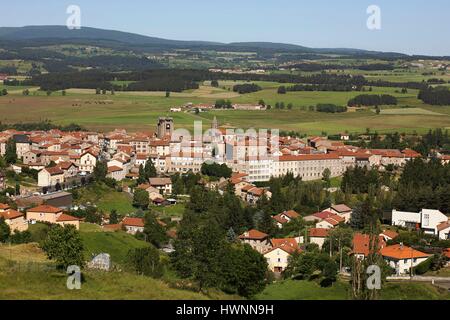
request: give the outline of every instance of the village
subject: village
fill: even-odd
[[[2,158],[11,158],[11,151],[15,152],[8,170],[18,173],[33,171],[37,173],[37,186],[8,187],[6,170],[0,175],[0,190],[5,190],[10,203],[0,203],[0,216],[10,228],[12,234],[27,231],[30,225],[41,223],[64,226],[72,225],[78,230],[84,219],[67,214],[73,209],[70,192],[88,183],[94,177],[96,168],[104,166],[106,178],[116,181],[119,187],[131,195],[138,190],[143,191],[149,203],[155,206],[169,206],[177,203],[172,180],[174,174],[201,174],[205,164],[225,165],[232,173],[201,182],[206,189],[216,191],[223,195],[231,187],[236,197],[249,207],[271,199],[273,190],[264,186],[264,182],[289,175],[306,182],[340,177],[350,168],[377,168],[382,171],[389,167],[402,168],[410,161],[423,156],[410,149],[400,150],[364,149],[345,144],[349,137],[342,133],[340,141],[333,141],[325,137],[310,137],[302,139],[287,136],[282,137],[271,134],[263,137],[235,134],[228,129],[220,127],[216,118],[207,134],[210,139],[199,141],[177,135],[173,118],[160,117],[155,132],[130,133],[119,129],[109,133],[85,132],[64,132],[59,130],[22,132],[9,130],[0,133],[0,149]],[[336,230],[348,230],[354,217],[354,209],[343,203],[331,203],[329,207],[312,214],[307,214],[293,210],[284,211],[272,216],[272,223],[279,231],[297,221],[306,224],[305,233],[290,232],[291,237],[275,238],[260,230],[250,229],[237,236],[240,242],[248,245],[265,258],[270,271],[279,276],[287,269],[292,256],[299,255],[313,245],[320,251],[332,253],[331,239]],[[409,212],[393,210],[384,219],[383,229],[376,238],[358,231],[351,233],[351,255],[362,261],[375,250],[392,270],[392,277],[412,277],[415,269],[434,255],[396,242],[400,230],[414,230],[443,241],[450,239],[450,220],[447,212],[442,212],[434,208],[422,208],[421,212]],[[113,223],[107,214],[99,223],[104,231],[111,232],[123,230],[132,235],[143,234],[146,224],[145,219],[129,213]],[[150,160],[157,174],[142,181],[142,172]],[[342,251],[339,247],[340,256],[339,273],[346,274],[349,268],[342,265]],[[177,236],[177,226],[172,226],[166,233],[174,240]],[[440,254],[450,260],[450,248],[443,248]],[[450,163],[448,156],[441,155],[440,160],[443,165]],[[166,252],[174,252],[171,245],[163,247]],[[159,219],[158,222],[164,229],[168,224]],[[326,192],[336,192],[335,188],[328,186]],[[181,217],[170,222],[179,223]]]

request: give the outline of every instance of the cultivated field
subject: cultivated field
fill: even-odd
[[[59,124],[77,123],[89,129],[103,131],[124,128],[131,131],[142,130],[153,130],[158,117],[169,115],[173,117],[177,128],[193,129],[194,121],[203,121],[204,128],[209,127],[215,115],[221,124],[242,128],[276,128],[282,130],[292,130],[308,134],[319,134],[324,131],[330,134],[339,133],[346,130],[350,132],[365,132],[368,127],[381,133],[394,131],[423,133],[432,128],[450,128],[450,107],[434,107],[425,105],[417,98],[417,90],[409,90],[407,94],[396,93],[394,88],[373,88],[372,94],[390,94],[398,97],[399,107],[384,108],[379,116],[371,110],[341,114],[322,113],[307,111],[309,106],[321,103],[331,103],[344,106],[349,99],[358,95],[361,92],[290,92],[285,95],[276,94],[279,84],[271,82],[257,83],[264,87],[262,91],[241,95],[228,90],[233,85],[240,82],[226,81],[219,83],[220,88],[213,88],[206,82],[199,89],[180,93],[172,93],[167,99],[164,92],[118,92],[114,95],[95,95],[94,90],[76,89],[68,89],[65,97],[59,91],[48,96],[43,92],[34,91],[27,97],[22,95],[23,88],[9,88],[10,94],[0,98],[0,121],[4,123],[32,122],[46,120]],[[180,113],[170,113],[170,108],[188,103],[213,103],[220,98],[229,99],[234,103],[255,104],[261,99],[273,106],[276,102],[293,103],[293,110],[247,111],[218,110],[197,114],[184,112]]]

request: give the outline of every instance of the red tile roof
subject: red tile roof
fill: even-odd
[[[6,220],[10,220],[18,218],[23,216],[23,213],[13,210],[7,210],[9,211],[2,212],[0,213],[0,217],[2,217]]]
[[[34,208],[27,210],[27,212],[42,213],[51,213],[56,214],[61,212],[64,211],[60,209],[49,205],[41,205]]]
[[[126,226],[143,227],[144,227],[145,224],[144,219],[140,218],[130,218],[128,217],[123,219],[122,224]]]
[[[122,168],[121,168],[117,166],[110,166],[112,167],[108,167],[108,173],[117,172],[122,171]]]
[[[277,222],[281,224],[285,224],[288,223],[288,220],[283,217],[282,218],[282,214],[277,214],[279,215],[273,216],[273,219]]]
[[[339,160],[340,158],[338,155],[334,154],[309,154],[305,155],[284,155],[279,157],[279,161],[281,162],[294,161],[305,161],[326,160]]]
[[[7,204],[0,203],[0,210],[7,210],[11,207]]]
[[[334,226],[336,226],[343,222],[345,222],[345,218],[342,217],[338,215],[334,215],[325,219],[325,221]]]
[[[302,250],[300,249],[296,240],[292,238],[287,238],[283,239],[271,239],[272,246],[274,246],[270,250],[265,253],[267,253],[271,252],[277,249],[279,249],[283,250],[289,254],[294,254],[292,253],[299,252],[299,254]]]
[[[290,211],[286,211],[281,214],[284,215],[285,215],[291,219],[296,219],[300,217],[300,214],[293,210],[288,210]]]
[[[391,230],[386,230],[384,231],[383,231],[381,235],[384,235],[388,237],[389,238],[394,239],[398,237],[400,235],[396,232]]]
[[[323,212],[318,212],[312,215],[322,220],[326,219],[335,215],[335,214],[332,213],[328,211],[321,211]]]
[[[46,168],[42,170],[46,170],[49,174],[53,176],[54,175],[59,175],[64,174],[64,172],[61,168],[57,167],[53,167],[49,168]]]
[[[59,222],[78,221],[82,220],[81,219],[65,214],[61,214],[57,219],[56,221]]]
[[[239,239],[244,240],[244,239],[253,240],[263,240],[269,237],[268,236],[268,235],[264,233],[254,229],[244,233],[240,236],[239,235]]]
[[[330,229],[316,228],[312,228],[310,229],[309,230],[309,236],[311,237],[315,237],[324,238],[328,237]]]
[[[370,236],[365,234],[357,233],[356,233],[353,238],[353,253],[356,254],[361,254],[365,256],[369,256],[370,240]],[[386,245],[385,241],[384,241],[383,237],[379,236],[378,238],[378,242],[377,246],[379,250],[385,247]]]
[[[386,247],[381,250],[381,254],[385,257],[387,257],[399,260],[403,259],[420,258],[425,258],[431,256],[430,254],[427,254],[414,249],[403,245],[403,246],[399,244],[395,245]]]
[[[340,205],[336,205],[332,206],[332,209],[340,213],[345,212],[353,211],[352,210],[352,209],[346,205],[344,204],[338,204]]]

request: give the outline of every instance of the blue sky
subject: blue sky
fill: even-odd
[[[21,0],[2,3],[2,14],[0,18],[0,26],[51,25],[64,25],[67,18],[66,9],[68,5],[74,4],[79,5],[82,11],[82,25],[86,26],[125,31],[178,40],[201,40],[225,42],[252,41],[282,42],[322,48],[340,47],[402,52],[413,54],[450,55],[450,20],[448,16],[450,9],[450,1],[446,0],[263,0],[133,0],[127,1],[109,0]],[[371,31],[366,26],[368,15],[365,11],[369,5],[377,5],[381,8],[382,30]]]

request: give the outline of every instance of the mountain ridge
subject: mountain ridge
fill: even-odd
[[[7,27],[0,27],[0,40],[17,42],[30,41],[60,41],[64,42],[73,41],[93,41],[97,40],[102,41],[113,42],[135,46],[148,46],[152,47],[159,46],[163,47],[184,48],[198,47],[213,48],[230,48],[270,50],[281,50],[306,53],[317,53],[364,54],[379,53],[401,55],[407,56],[406,54],[400,53],[387,53],[376,51],[371,51],[362,49],[344,48],[311,48],[295,44],[271,42],[236,42],[226,43],[206,41],[173,40],[127,32],[89,27],[83,27],[80,29],[70,30],[65,26],[39,25],[41,26]]]

